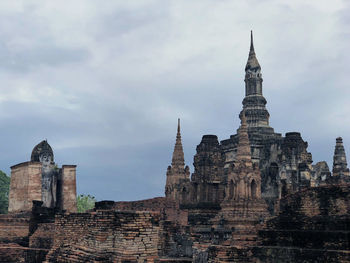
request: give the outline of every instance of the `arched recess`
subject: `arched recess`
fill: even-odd
[[[288,193],[286,180],[284,179],[282,180],[281,181],[282,186],[281,193],[281,197],[285,197],[287,194]]]
[[[257,198],[257,185],[254,179],[253,179],[251,183],[251,196],[253,199]]]
[[[274,162],[270,164],[269,169],[269,176],[272,181],[276,181],[278,173],[279,168],[278,167],[277,163]]]
[[[197,202],[198,200],[197,196],[198,192],[198,184],[194,184],[193,190],[192,193],[192,200],[190,201],[194,202]]]
[[[274,162],[270,164],[267,171],[268,171],[268,174],[266,176],[263,181],[262,190],[264,191],[265,195],[275,198],[277,198],[279,195],[279,189],[278,185],[279,175],[279,168],[277,163]]]
[[[183,187],[181,193],[181,199],[182,203],[185,203],[187,200],[187,191],[186,187]]]
[[[170,193],[170,187],[167,186],[165,190],[165,193],[167,197]]]
[[[234,193],[235,189],[234,188],[235,186],[233,180],[231,180],[229,184],[229,200],[230,200],[234,199]]]
[[[200,198],[200,202],[206,202],[207,200],[207,187],[206,183],[202,183],[199,188],[200,190],[200,194],[199,192]]]

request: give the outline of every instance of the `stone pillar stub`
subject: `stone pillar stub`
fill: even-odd
[[[76,188],[76,165],[63,165],[62,168],[62,184],[61,188],[62,198],[62,209],[69,213],[76,212],[77,212]]]
[[[42,201],[41,184],[42,164],[39,162],[24,162],[11,167],[11,176],[9,198],[9,205],[8,212],[32,211],[33,201],[34,200]]]

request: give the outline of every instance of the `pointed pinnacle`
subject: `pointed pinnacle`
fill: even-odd
[[[246,120],[245,111],[243,111],[242,114],[241,121],[241,125],[239,129],[238,130],[238,141],[236,159],[238,161],[246,161],[251,162],[251,153],[249,140],[247,124]]]
[[[181,167],[185,165],[184,160],[184,154],[181,140],[180,125],[180,119],[178,119],[178,125],[177,130],[176,141],[173,154],[172,161],[172,166],[181,166]]]
[[[253,51],[254,53],[254,49],[253,38],[253,34],[251,29],[251,40],[250,51]]]
[[[249,70],[251,71],[255,71],[255,72],[260,70],[261,68],[257,59],[256,56],[254,48],[253,39],[253,34],[251,30],[251,42],[250,49],[248,57],[248,60],[245,69],[245,71]]]

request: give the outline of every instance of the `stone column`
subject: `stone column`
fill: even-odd
[[[62,180],[61,191],[61,195],[62,209],[67,211],[69,213],[73,212],[77,212],[76,188],[76,165],[63,165],[62,167],[61,176]]]
[[[11,177],[9,197],[9,206],[8,211],[10,212],[31,211],[33,206],[32,201],[35,200],[42,201],[42,184],[41,180],[42,168],[42,164],[39,162],[26,162],[15,165],[11,167]]]

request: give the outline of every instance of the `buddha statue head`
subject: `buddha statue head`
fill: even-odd
[[[37,145],[34,148],[31,155],[31,161],[34,162],[40,162],[44,164],[42,165],[48,165],[54,162],[54,157],[53,152],[51,147],[48,143],[47,140],[44,140]]]

